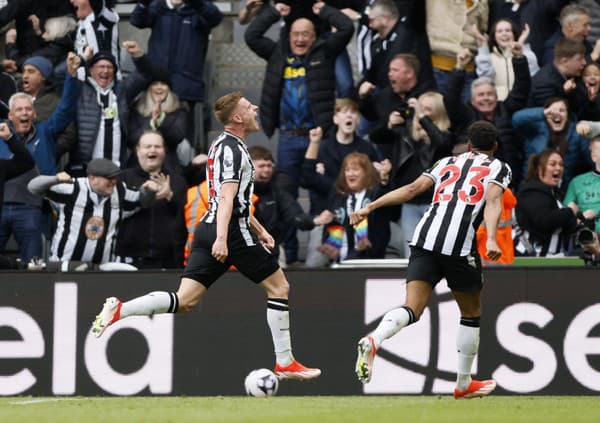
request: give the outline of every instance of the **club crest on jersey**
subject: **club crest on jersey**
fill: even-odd
[[[93,216],[88,219],[85,225],[85,229],[84,229],[86,237],[90,240],[94,241],[100,239],[104,235],[105,229],[105,223],[102,217]]]

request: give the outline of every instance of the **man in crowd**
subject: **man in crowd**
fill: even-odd
[[[67,172],[61,172],[56,175],[41,175],[34,178],[28,184],[29,191],[35,195],[49,199],[58,209],[58,224],[52,241],[50,261],[61,262],[78,261],[99,264],[114,261],[114,248],[117,232],[122,220],[133,214],[142,206],[149,206],[161,189],[154,181],[148,181],[142,185],[140,191],[134,191],[127,188],[124,183],[116,183],[120,169],[112,162],[106,159],[95,159],[90,162],[87,168],[88,177],[72,178]]]
[[[33,106],[33,99],[29,94],[17,93],[12,96],[9,102],[8,126],[12,137],[26,145],[36,162],[36,169],[32,169],[5,184],[3,212],[0,227],[0,252],[4,249],[9,238],[12,233],[18,245],[20,258],[25,262],[29,262],[33,257],[40,257],[42,253],[42,241],[41,236],[43,232],[42,215],[42,200],[28,192],[26,188],[28,182],[39,173],[53,176],[56,172],[56,155],[55,146],[57,138],[74,118],[79,88],[77,82],[74,78],[81,61],[79,57],[73,53],[69,53],[67,60],[68,73],[63,90],[62,100],[47,120],[39,122]],[[10,154],[4,142],[0,146],[0,158],[7,158]]]

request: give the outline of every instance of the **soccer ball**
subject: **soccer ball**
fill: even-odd
[[[263,368],[261,369],[253,370],[246,376],[244,384],[247,395],[257,397],[263,397],[275,395],[277,393],[279,381],[275,374],[270,370]]]

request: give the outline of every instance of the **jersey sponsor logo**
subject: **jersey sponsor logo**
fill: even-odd
[[[104,235],[105,229],[105,223],[103,218],[98,216],[93,216],[88,219],[85,225],[85,234],[88,239],[93,241],[98,240]]]
[[[291,79],[299,77],[305,77],[306,75],[306,71],[304,67],[300,68],[286,67],[284,71],[284,76],[283,74],[284,79]]]

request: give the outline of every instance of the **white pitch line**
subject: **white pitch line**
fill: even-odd
[[[81,398],[47,398],[45,399],[35,399],[29,400],[15,401],[9,402],[9,404],[14,405],[25,405],[50,402],[67,401],[78,400]]]

